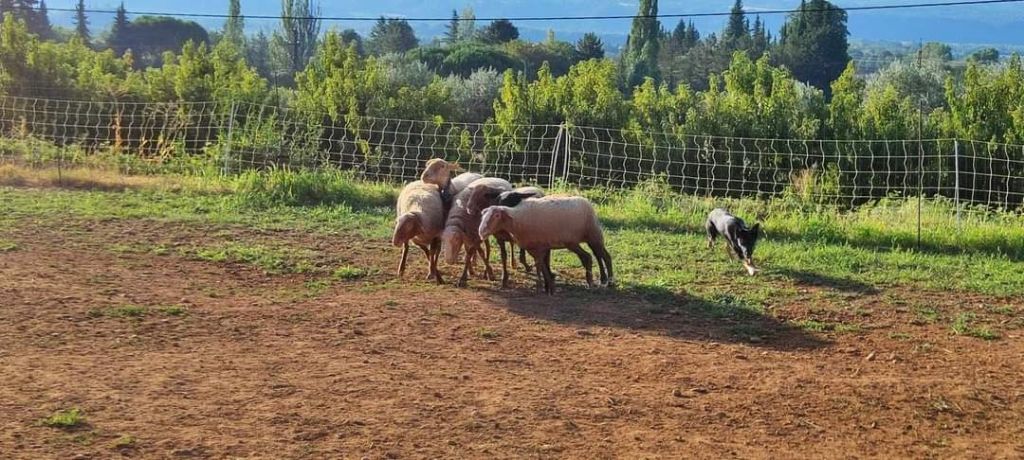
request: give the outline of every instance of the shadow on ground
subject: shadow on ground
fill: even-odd
[[[811,350],[827,346],[830,342],[764,313],[758,308],[728,295],[711,298],[703,298],[684,293],[678,293],[666,288],[646,285],[635,285],[617,288],[588,290],[582,287],[559,285],[556,296],[548,296],[536,293],[531,289],[494,290],[495,303],[503,303],[515,314],[578,327],[609,327],[662,334],[684,340],[730,343],[743,343],[756,347],[786,351]]]
[[[872,295],[876,294],[880,291],[873,286],[868,284],[849,279],[828,276],[819,273],[785,268],[775,268],[772,272],[791,279],[799,285],[825,287],[833,290],[860,294],[865,295]]]

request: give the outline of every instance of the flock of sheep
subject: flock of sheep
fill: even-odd
[[[598,262],[601,286],[615,285],[611,257],[605,246],[603,231],[593,206],[585,197],[546,194],[538,187],[514,188],[507,180],[466,172],[452,178],[459,167],[442,159],[430,159],[418,180],[407,184],[398,197],[397,218],[392,243],[403,248],[397,276],[404,276],[410,241],[422,249],[429,263],[428,278],[443,283],[437,260],[443,252],[446,263],[457,264],[460,252],[464,252],[463,269],[457,285],[463,287],[473,272],[475,258],[481,257],[488,281],[495,279],[489,261],[490,246],[489,239],[492,235],[498,244],[502,266],[502,287],[507,288],[509,276],[509,251],[519,245],[519,259],[527,273],[531,270],[525,256],[528,251],[535,261],[538,289],[554,294],[554,279],[550,266],[551,249],[568,249],[577,255],[585,270],[588,287],[593,287],[592,258],[581,246],[585,242]],[[721,209],[715,209],[709,215],[705,226],[709,248],[718,235],[724,238],[731,253],[740,258],[749,274],[754,276],[753,250],[760,234],[759,223],[749,228],[742,220]],[[514,256],[510,264],[515,268]]]
[[[406,185],[398,197],[397,218],[392,243],[403,248],[398,274],[404,276],[410,241],[424,251],[429,265],[428,278],[444,283],[438,267],[438,259],[443,251],[446,263],[455,264],[464,247],[464,265],[458,285],[465,286],[468,278],[473,272],[475,258],[482,259],[487,279],[495,279],[489,262],[490,236],[497,240],[502,264],[502,288],[507,287],[509,276],[509,253],[506,242],[512,251],[519,245],[519,260],[529,273],[530,268],[525,256],[528,251],[536,263],[537,287],[550,294],[554,294],[554,278],[550,268],[550,253],[552,249],[568,249],[578,256],[585,270],[588,286],[593,286],[592,258],[580,245],[586,243],[598,262],[601,286],[615,285],[611,257],[605,246],[602,228],[592,205],[587,199],[577,196],[555,195],[547,196],[537,187],[515,188],[506,180],[468,172],[451,177],[458,167],[441,159],[428,160],[420,179]],[[510,263],[515,268],[515,258]]]

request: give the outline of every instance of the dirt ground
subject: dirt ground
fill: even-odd
[[[909,305],[928,305],[939,311],[964,311],[1008,300],[903,288],[854,291],[794,281],[798,296],[777,305],[754,328],[771,332],[757,337],[737,337],[735,324],[701,314],[695,299],[570,288],[551,298],[535,294],[525,275],[516,274],[518,288],[503,292],[480,280],[467,289],[426,284],[422,258],[417,253],[405,283],[391,280],[398,252],[383,242],[241,229],[212,229],[153,221],[23,222],[3,236],[18,246],[0,255],[0,458],[553,458],[854,458],[865,457],[1024,458],[1024,348],[1019,327],[992,341],[951,334],[948,323],[921,321]],[[366,277],[317,285],[315,274],[269,275],[250,265],[194,260],[176,253],[124,250],[125,245],[192,244],[213,239],[284,240],[324,255],[322,263],[381,268]],[[811,332],[791,325],[800,318],[834,316],[824,303],[838,295],[867,313],[856,333]],[[75,428],[45,427],[39,422],[60,409],[81,408],[86,420]],[[101,313],[117,304],[148,307],[141,317],[119,317]],[[160,314],[165,305],[183,307],[185,315]]]

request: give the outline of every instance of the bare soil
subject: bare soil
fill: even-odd
[[[405,282],[392,280],[399,252],[382,242],[361,241],[353,237],[217,228],[151,221],[23,222],[2,236],[18,246],[0,253],[0,452],[4,458],[714,458],[861,458],[1024,458],[1024,369],[1020,301],[897,287],[879,290],[812,279],[792,281],[795,295],[770,306],[768,315],[748,323],[709,315],[702,299],[623,290],[584,291],[577,278],[563,274],[556,297],[535,294],[529,277],[516,273],[517,288],[504,292],[479,279],[466,289],[428,284],[422,254],[414,253]],[[320,254],[312,273],[269,275],[251,265],[195,260],[175,251],[145,250],[221,241],[282,242]],[[991,341],[951,333],[949,318],[960,311],[1004,325],[1001,339]],[[56,411],[73,407],[83,410],[85,422],[74,428],[48,428],[39,422]],[[794,325],[808,318],[860,326],[852,332],[814,332]],[[367,277],[349,280],[331,279],[330,268],[348,264],[372,269]],[[144,307],[143,316],[119,317],[108,312],[125,304]],[[1016,308],[1012,314],[991,313],[993,304]],[[940,312],[941,319],[922,317],[921,307]],[[183,315],[166,314],[166,307],[183,307]]]

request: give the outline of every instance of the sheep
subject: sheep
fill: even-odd
[[[544,195],[543,191],[537,187],[521,187],[510,191],[499,188],[484,186],[475,187],[468,200],[466,206],[467,213],[474,216],[480,214],[480,211],[488,207],[496,205],[514,206],[527,197],[540,197]],[[514,253],[515,245],[510,235],[505,232],[499,232],[494,235],[498,243],[503,271],[502,276],[502,288],[508,288],[509,270],[508,255],[504,243],[509,242],[510,250]],[[526,259],[525,250],[519,247],[519,259],[528,274],[531,269]],[[515,258],[512,257],[512,268],[515,269]]]
[[[406,185],[400,194],[397,203],[397,218],[392,240],[394,246],[404,246],[398,271],[398,278],[403,277],[406,265],[410,240],[423,250],[428,260],[429,270],[427,278],[435,278],[438,284],[442,284],[443,280],[437,266],[437,262],[440,251],[440,235],[444,227],[445,218],[443,205],[437,186],[417,180]]]
[[[593,286],[591,257],[579,245],[586,242],[598,260],[602,285],[615,285],[611,257],[605,247],[602,228],[592,205],[585,198],[566,196],[548,196],[540,198],[531,198],[524,200],[516,207],[498,206],[489,207],[484,211],[478,230],[479,237],[484,238],[502,231],[508,232],[518,244],[532,255],[536,263],[538,290],[543,279],[544,290],[550,295],[554,293],[554,280],[550,268],[550,250],[555,249],[568,249],[578,255],[584,266],[588,286]]]
[[[469,272],[475,254],[479,253],[483,257],[487,279],[493,279],[493,273],[486,255],[481,248],[481,243],[487,239],[478,239],[477,234],[474,230],[479,223],[480,215],[472,215],[467,212],[468,200],[478,187],[488,187],[505,191],[511,190],[512,186],[507,180],[496,178],[482,178],[473,182],[455,196],[454,203],[449,213],[441,236],[443,253],[446,262],[452,264],[456,262],[460,248],[465,245],[466,251],[465,261],[462,274],[457,285],[463,288],[466,284]]]

